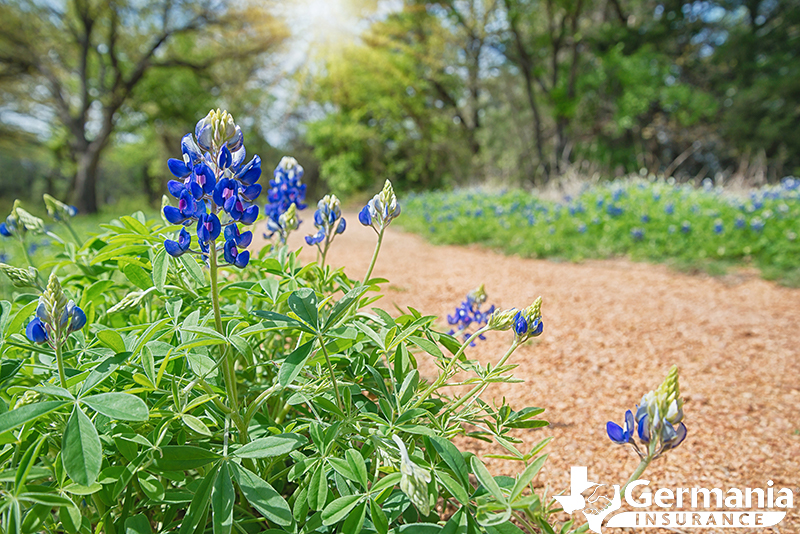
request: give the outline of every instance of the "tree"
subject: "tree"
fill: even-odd
[[[263,4],[251,5],[214,0],[159,0],[143,3],[130,0],[66,0],[62,3],[23,0],[0,3],[0,91],[7,108],[32,121],[51,125],[49,135],[66,132],[70,158],[74,166],[72,201],[82,212],[95,212],[98,207],[96,189],[99,163],[124,113],[138,107],[133,100],[137,88],[155,71],[163,69],[186,69],[201,73],[227,62],[243,60],[273,49],[283,40],[286,34]]]

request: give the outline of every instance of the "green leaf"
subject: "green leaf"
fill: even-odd
[[[250,345],[247,340],[240,336],[235,334],[228,337],[228,341],[238,352],[244,356],[249,360],[252,359],[252,349]]]
[[[341,317],[345,315],[348,311],[369,288],[366,286],[359,286],[351,290],[341,299],[333,307],[330,314],[325,322],[323,333],[334,327]]]
[[[163,293],[169,266],[170,257],[162,247],[156,254],[152,263],[153,268],[152,275],[154,284],[159,292]]]
[[[357,494],[348,496],[341,497],[334,500],[326,506],[322,512],[322,517],[323,525],[328,526],[335,524],[342,520],[359,502],[363,497],[363,495]]]
[[[247,501],[268,520],[282,526],[289,526],[294,522],[290,507],[280,494],[276,492],[272,486],[247,469],[231,462],[234,477]]]
[[[154,285],[151,278],[145,270],[141,267],[132,263],[128,263],[122,268],[122,272],[131,283],[143,290],[147,290]]]
[[[19,310],[8,324],[5,334],[6,337],[11,334],[18,333],[23,325],[27,325],[29,321],[33,319],[32,315],[33,315],[38,304],[38,300],[33,300]]]
[[[440,534],[442,527],[434,523],[411,523],[400,526],[397,532],[400,534]]]
[[[70,534],[76,534],[79,532],[82,521],[82,514],[77,506],[71,505],[73,506],[64,506],[59,509],[59,517],[65,530]]]
[[[253,314],[264,319],[262,322],[264,332],[272,330],[299,329],[305,332],[313,334],[316,332],[300,321],[291,317],[270,311],[260,310],[255,310]]]
[[[435,475],[449,493],[465,506],[469,505],[469,495],[467,489],[448,474],[439,470]]]
[[[96,335],[103,345],[115,351],[116,353],[125,352],[126,348],[123,340],[120,334],[114,330],[107,329],[109,330],[100,330]]]
[[[45,440],[45,436],[41,436],[32,447],[28,447],[25,452],[17,467],[14,482],[14,487],[17,492],[24,486],[31,469],[36,461],[39,459],[39,452]]]
[[[184,471],[202,466],[220,458],[218,454],[212,451],[199,447],[188,445],[168,445],[160,448],[161,454],[155,453],[153,460],[152,467],[159,471]]]
[[[378,534],[388,534],[388,520],[380,505],[377,504],[374,500],[370,499],[369,503],[370,507],[370,518]]]
[[[201,435],[210,437],[212,434],[207,425],[201,420],[193,415],[185,413],[181,415],[182,422],[187,425],[191,430]]]
[[[317,299],[314,290],[309,288],[301,288],[291,294],[287,302],[290,308],[300,319],[308,324],[316,333],[318,329],[318,320]]]
[[[219,466],[214,465],[206,474],[203,480],[197,489],[187,510],[180,527],[179,534],[190,534],[194,532],[200,523],[205,518],[214,484],[218,473]]]
[[[437,452],[442,458],[447,465],[455,474],[461,484],[466,487],[469,482],[469,471],[461,453],[451,442],[443,438],[436,436],[430,436],[430,440]]]
[[[131,394],[120,392],[108,392],[81,398],[80,402],[90,407],[96,411],[112,419],[124,421],[147,421],[149,418],[149,412],[147,406],[143,400],[136,396]]]
[[[194,257],[193,255],[185,254],[179,257],[180,262],[186,269],[190,276],[198,285],[206,285],[206,278],[200,265]]]
[[[364,523],[367,503],[365,502],[361,502],[355,507],[347,517],[344,522],[341,529],[341,533],[360,533]]]
[[[292,433],[283,434],[257,439],[245,445],[233,452],[234,456],[242,458],[264,458],[280,456],[287,454],[307,443],[307,439],[303,435]]]
[[[233,509],[236,496],[231,479],[227,462],[223,462],[213,487],[211,497],[211,502],[213,526],[213,534],[230,534],[233,524]]]
[[[345,453],[345,455],[348,465],[355,474],[359,483],[361,484],[362,488],[367,489],[367,484],[368,480],[367,475],[367,469],[363,458],[358,450],[352,449],[348,449]]]
[[[316,340],[312,340],[300,346],[291,353],[281,364],[278,377],[280,385],[285,387],[293,382],[302,370],[310,355],[313,346]]]
[[[506,498],[499,486],[483,464],[477,456],[473,456],[470,463],[474,474],[483,487],[487,489],[495,498],[498,501],[502,503],[507,503]]]
[[[64,430],[61,455],[64,469],[73,481],[84,486],[91,486],[96,480],[102,464],[102,446],[96,429],[91,421],[76,404]]]
[[[429,354],[439,359],[443,359],[444,355],[437,345],[433,342],[427,339],[417,336],[409,336],[409,341],[423,350]]]
[[[548,455],[544,455],[539,457],[526,468],[516,481],[509,498],[510,502],[516,501],[516,499],[528,485],[536,475],[542,467]]]
[[[3,299],[0,303],[0,339],[5,338],[6,327],[10,317],[11,307],[11,303]]]
[[[137,515],[127,518],[125,522],[125,534],[152,534],[152,528],[149,519],[143,514],[137,514]]]
[[[34,420],[67,404],[65,401],[46,401],[22,406],[6,412],[0,415],[0,435],[26,423]]]
[[[99,384],[118,369],[120,365],[126,361],[131,354],[130,352],[121,352],[105,359],[92,370],[83,384],[79,395],[83,395]]]

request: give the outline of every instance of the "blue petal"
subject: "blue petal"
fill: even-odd
[[[79,330],[83,328],[87,321],[86,315],[80,307],[76,306],[72,309],[72,317],[69,328],[70,332],[74,332]]]
[[[223,144],[222,148],[219,154],[218,161],[218,166],[222,169],[226,169],[231,166],[232,160],[232,156],[230,151],[227,146],[227,144]]]
[[[527,321],[521,311],[518,311],[514,318],[514,328],[515,332],[519,337],[527,333],[528,327]]]
[[[202,158],[201,151],[200,147],[196,144],[191,133],[186,133],[188,134],[184,135],[181,141],[181,147],[182,153],[189,156],[190,161],[194,163],[198,161]]]
[[[241,195],[249,201],[253,201],[258,198],[262,190],[262,186],[259,184],[256,184],[246,187]]]
[[[240,181],[246,185],[251,185],[258,181],[262,173],[260,157],[256,155],[240,172],[238,178]]]
[[[371,217],[370,210],[368,204],[360,210],[358,217],[360,223],[365,226],[370,226],[372,222]]]
[[[232,240],[225,242],[223,252],[224,258],[228,263],[233,264],[238,254],[238,252],[235,246],[235,242]]]
[[[165,206],[163,212],[165,217],[170,223],[174,224],[178,224],[182,222],[187,219],[185,218],[179,209],[171,206]]]
[[[44,343],[48,338],[47,332],[44,326],[38,317],[36,317],[27,325],[26,330],[26,335],[29,340],[35,343]]]
[[[241,222],[246,225],[249,225],[254,223],[258,217],[259,211],[259,206],[254,205],[246,209],[245,209],[241,217]]]
[[[199,200],[203,197],[204,193],[203,189],[197,182],[193,181],[189,184],[191,193],[195,200]]]
[[[171,240],[165,240],[164,245],[166,252],[171,256],[175,257],[179,257],[185,253],[185,250],[183,250],[178,242]]]
[[[310,245],[315,245],[323,241],[325,237],[325,233],[323,229],[320,229],[317,233],[312,236],[305,236],[305,241]]]
[[[239,268],[244,268],[248,264],[250,257],[250,251],[244,251],[239,253],[235,259],[234,265]]]
[[[210,222],[212,224],[212,228],[209,231],[210,235],[210,239],[213,240],[217,238],[220,234],[221,230],[221,224],[219,219],[216,214],[212,213],[212,214],[208,215],[206,219],[206,223]]]
[[[189,247],[191,243],[191,235],[187,232],[185,228],[182,228],[178,238],[177,242],[181,250],[185,252]]]
[[[610,439],[616,443],[622,444],[627,443],[628,440],[625,437],[625,433],[623,429],[617,424],[611,421],[608,421],[606,427],[607,433]]]
[[[237,240],[237,246],[245,248],[252,242],[252,237],[253,235],[251,231],[248,231],[241,234],[240,235]]]
[[[649,415],[645,415],[639,420],[638,429],[638,434],[641,441],[645,443],[650,443],[650,435],[649,428],[647,422],[649,418]]]
[[[169,180],[167,186],[168,190],[172,196],[176,198],[180,198],[185,189],[185,187],[183,183],[179,181],[173,180]]]
[[[184,178],[190,174],[191,174],[191,170],[183,161],[174,158],[170,158],[167,163],[169,168],[170,172],[177,177]]]
[[[6,223],[2,223],[1,225],[0,223],[0,235],[2,235],[6,237],[11,237],[12,235],[7,226]]]
[[[344,218],[342,218],[339,223],[337,227],[336,232],[338,234],[340,234],[344,232],[346,228],[346,222]]]

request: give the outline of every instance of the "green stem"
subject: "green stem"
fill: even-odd
[[[644,472],[649,465],[651,459],[649,455],[640,461],[640,463],[634,471],[628,480],[622,488],[620,492],[620,497],[624,498],[627,487],[634,481],[638,479]]]
[[[35,268],[35,266],[26,246],[25,241],[23,237],[20,237],[19,241],[28,265]]]
[[[430,394],[443,385],[444,381],[448,379],[453,367],[466,348],[480,335],[489,330],[488,324],[478,330],[465,341],[450,361],[445,369],[429,387],[421,394],[419,398],[411,408],[417,408],[427,399]]]
[[[59,339],[55,339],[55,350],[61,387],[67,389],[67,382],[64,368],[61,343]]]
[[[228,355],[228,344],[225,344],[220,350],[221,366],[232,417],[240,434],[240,440],[246,443],[248,439],[247,434],[247,429],[239,413],[238,404],[238,396],[235,372],[232,362]],[[217,278],[218,274],[216,240],[209,242],[210,251],[209,258],[210,265],[211,295],[216,329],[221,335],[226,336],[223,328],[219,301],[218,282]]]
[[[343,404],[339,393],[337,381],[335,375],[325,344],[324,340],[321,336],[317,336],[319,341],[324,355],[331,378],[333,385],[338,407],[342,410],[344,410]]]
[[[367,282],[370,278],[377,260],[378,255],[381,247],[382,241],[384,234],[385,228],[382,228],[378,234],[378,238],[369,267],[365,275],[362,285],[366,285]]]
[[[73,238],[77,246],[80,247],[81,245],[80,239],[75,231],[72,227],[71,224],[64,220],[63,222],[65,226],[66,226]]]
[[[474,387],[464,396],[451,406],[447,408],[446,413],[453,412],[462,405],[475,394],[487,385],[487,381],[483,380]],[[502,358],[497,362],[496,368],[501,367],[507,360],[520,344],[515,340]]]

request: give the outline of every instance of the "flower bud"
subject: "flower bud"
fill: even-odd
[[[43,194],[43,199],[47,209],[49,216],[55,220],[65,221],[77,214],[77,210],[74,206],[70,206],[47,194]]]
[[[23,269],[11,266],[4,263],[0,263],[0,272],[3,272],[10,279],[13,286],[18,288],[37,287],[38,272],[34,267],[30,267],[27,269]]]
[[[28,231],[39,233],[44,233],[44,221],[21,208],[19,204],[19,200],[16,200],[11,214],[16,218],[18,224],[24,227]]]
[[[113,313],[132,310],[138,308],[143,298],[146,293],[143,291],[134,291],[129,293],[113,306],[108,309],[108,314]]]
[[[430,503],[428,497],[428,485],[431,481],[431,475],[428,471],[416,465],[410,458],[403,442],[396,434],[393,439],[398,446],[401,458],[400,463],[400,471],[401,475],[400,488],[417,508],[422,515],[426,516],[430,514]]]
[[[506,310],[497,310],[491,315],[488,321],[488,325],[491,330],[502,331],[510,329],[514,324],[514,319],[518,312],[517,308],[513,308]]]

